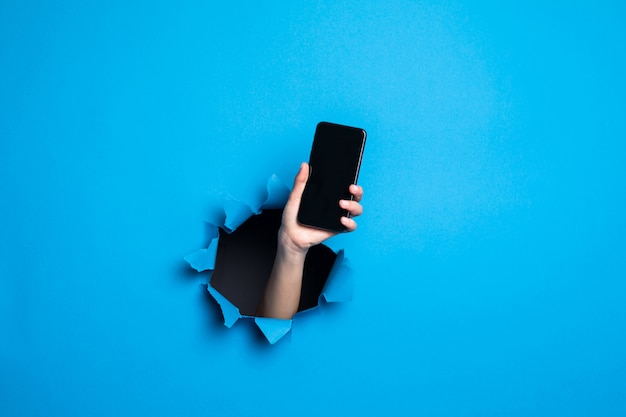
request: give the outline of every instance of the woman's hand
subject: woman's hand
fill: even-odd
[[[306,253],[310,247],[316,245],[337,234],[337,232],[328,231],[302,225],[296,221],[301,199],[309,174],[309,165],[303,162],[295,179],[293,189],[284,209],[282,223],[279,234],[279,245],[283,245],[286,250],[297,252]],[[349,188],[349,192],[354,196],[353,200],[339,200],[340,207],[348,211],[351,217],[341,217],[340,221],[346,228],[348,232],[353,231],[357,228],[357,224],[353,218],[362,214],[363,209],[360,203],[363,195],[362,187],[352,184]]]

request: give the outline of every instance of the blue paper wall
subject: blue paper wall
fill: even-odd
[[[431,416],[626,415],[626,335],[626,153],[626,10],[616,2],[530,2],[510,7],[497,2],[238,2],[223,7],[199,2],[61,2],[3,1],[0,10],[0,407],[6,416],[211,415],[427,415]],[[358,232],[337,238],[329,245],[344,248],[355,269],[355,299],[297,318],[291,336],[270,347],[252,326],[241,322],[228,330],[200,282],[203,276],[190,272],[182,257],[207,243],[202,220],[218,207],[221,191],[250,202],[263,195],[266,179],[275,172],[288,183],[308,154],[316,122],[323,120],[355,125],[369,131],[360,181],[366,194]]]

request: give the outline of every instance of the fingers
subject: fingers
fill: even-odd
[[[350,232],[354,231],[357,227],[357,223],[352,219],[344,216],[342,216],[340,220],[343,225],[345,226],[347,231]]]
[[[353,218],[362,214],[363,210],[362,206],[356,201],[352,200],[340,200],[339,203],[340,207],[348,211]]]
[[[349,191],[353,196],[353,200],[340,200],[339,203],[340,207],[341,207],[349,212],[351,217],[342,216],[340,220],[348,232],[351,232],[357,229],[357,224],[353,218],[358,216],[363,213],[363,208],[359,202],[361,201],[363,194],[363,188],[357,185],[353,184],[349,186]]]
[[[353,184],[349,186],[349,192],[353,195],[356,202],[360,202],[363,196],[363,188],[360,186]]]
[[[363,196],[363,187],[353,184],[349,186],[349,192],[353,195],[353,200],[340,200],[338,205],[349,213],[350,217],[343,216],[340,220],[348,232],[356,230],[357,224],[353,218],[363,214],[363,208],[360,203]],[[295,224],[295,216],[300,203],[303,192],[309,177],[310,168],[308,164],[303,162],[298,173],[295,178],[293,188],[289,197],[289,201],[285,209],[284,217],[288,212],[292,213]]]

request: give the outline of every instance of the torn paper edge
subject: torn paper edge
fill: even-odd
[[[230,234],[252,216],[260,213],[265,209],[279,209],[284,208],[291,190],[275,175],[271,175],[267,182],[266,189],[267,195],[264,201],[255,209],[227,194],[223,194],[223,209],[224,219],[222,228]],[[209,280],[206,288],[221,308],[225,326],[230,328],[241,318],[249,318],[253,319],[270,344],[274,344],[290,331],[292,327],[293,320],[260,317],[241,315],[240,310],[216,289],[212,287]],[[340,249],[320,296],[327,302],[343,302],[352,300],[353,292],[353,271],[345,257],[344,250]],[[210,240],[208,247],[192,252],[184,257],[185,261],[194,269],[199,272],[210,270],[214,270],[219,238],[219,216],[206,221]],[[319,308],[321,303],[316,306],[306,311]]]

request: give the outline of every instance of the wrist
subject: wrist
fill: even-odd
[[[308,251],[309,247],[302,247],[294,242],[289,236],[289,234],[281,227],[278,234],[278,250],[281,254],[289,259],[296,261],[304,260]]]

